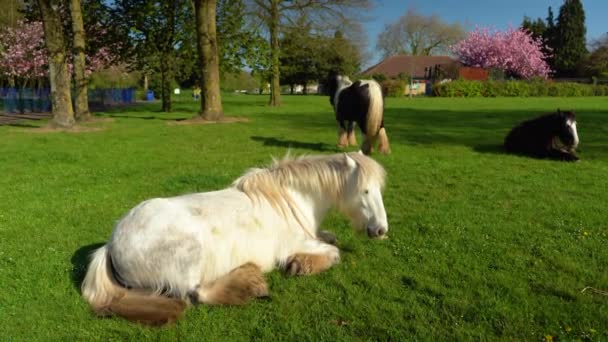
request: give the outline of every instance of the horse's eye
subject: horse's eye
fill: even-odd
[[[368,194],[369,192],[370,191],[366,189],[365,191],[364,189],[364,194]]]

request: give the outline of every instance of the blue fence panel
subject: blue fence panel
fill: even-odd
[[[50,89],[46,88],[0,88],[0,109],[9,114],[35,112],[50,112],[52,106],[50,93]],[[89,105],[102,107],[116,105],[131,104],[135,102],[135,88],[110,88],[108,89],[99,89],[89,90],[88,96],[89,98]]]
[[[5,113],[11,114],[35,112],[49,112],[51,108],[50,92],[49,89],[15,88],[0,88],[0,102],[3,102],[1,107]]]
[[[4,111],[7,113],[17,113],[18,109],[18,93],[16,88],[7,88],[4,94]]]

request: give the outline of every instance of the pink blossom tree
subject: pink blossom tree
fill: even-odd
[[[451,47],[452,51],[458,56],[462,63],[468,66],[499,69],[521,78],[528,79],[535,77],[548,78],[552,72],[546,61],[549,56],[543,52],[544,44],[541,38],[534,39],[529,31],[510,28],[506,31],[493,31],[487,28],[476,28],[473,32],[468,32],[468,37]]]
[[[47,76],[48,72],[48,56],[44,41],[43,27],[41,22],[28,22],[20,21],[17,26],[13,28],[9,27],[0,32],[0,45],[3,47],[0,50],[0,63],[1,67],[0,72],[12,82],[10,83],[18,82],[25,87],[28,83]]]
[[[86,57],[87,62],[86,67],[86,75],[89,77],[91,73],[100,71],[112,65],[112,64],[116,58],[111,52],[109,48],[103,47],[93,54],[88,54]]]
[[[20,21],[14,28],[8,27],[0,32],[0,77],[8,78],[10,82],[21,86],[26,87],[37,81],[41,80],[48,77],[48,55],[44,41],[44,34],[42,22],[35,21],[31,22]],[[90,76],[91,73],[99,71],[111,65],[116,58],[107,47],[103,47],[93,53],[89,52],[86,57],[86,75]],[[71,61],[68,66],[71,75],[73,68]]]

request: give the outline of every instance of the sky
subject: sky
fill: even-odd
[[[382,32],[386,24],[393,23],[406,12],[408,8],[413,8],[425,15],[437,14],[443,20],[447,22],[459,22],[468,30],[473,29],[477,26],[487,26],[502,30],[507,28],[511,25],[517,28],[525,15],[534,18],[540,17],[544,19],[547,15],[549,5],[553,10],[556,19],[563,0],[376,0],[376,5],[363,25],[368,35],[368,44],[374,58],[365,65],[370,66],[380,61],[380,55],[374,52],[378,35]],[[595,39],[608,32],[608,22],[606,18],[608,14],[608,0],[582,0],[586,16],[587,40]]]

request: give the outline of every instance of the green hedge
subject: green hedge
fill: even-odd
[[[457,80],[455,81],[433,85],[433,95],[441,97],[537,97],[542,96],[565,97],[592,96],[608,96],[608,85],[596,85],[567,82],[552,82],[543,80],[523,81],[475,81]]]
[[[385,80],[381,82],[382,91],[385,96],[392,97],[400,97],[404,96],[407,85],[406,81],[396,79],[394,80]]]

